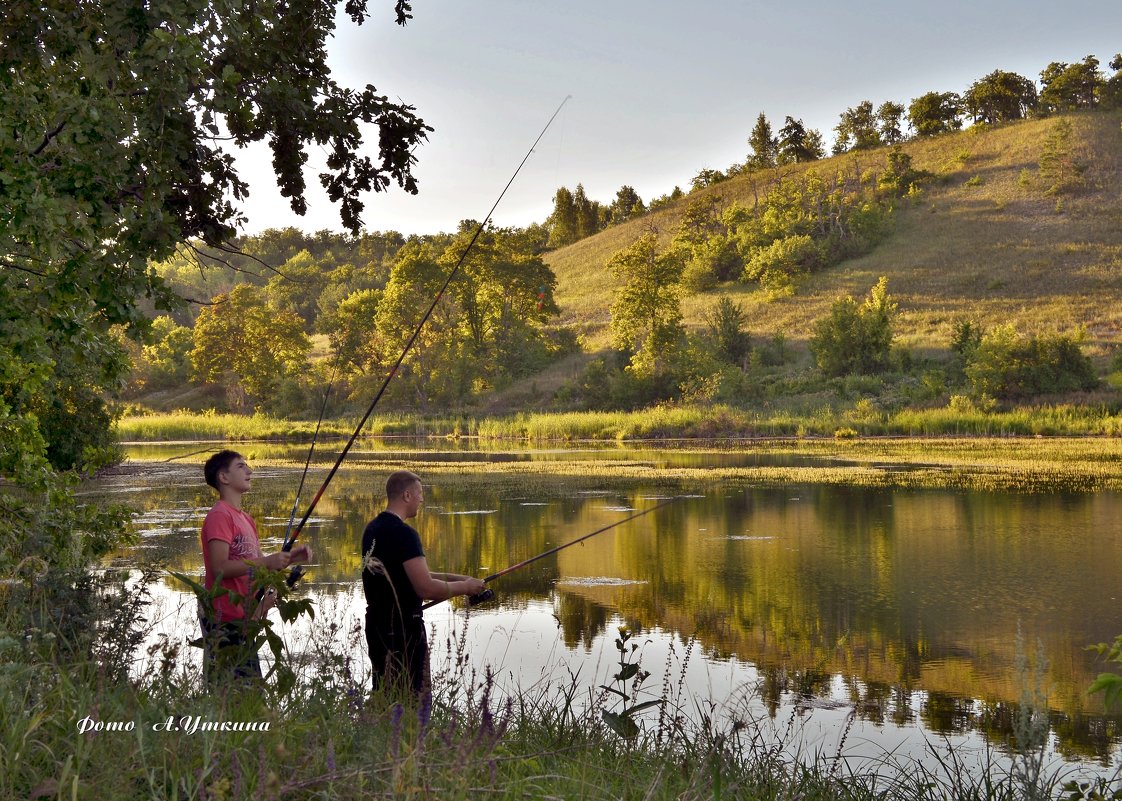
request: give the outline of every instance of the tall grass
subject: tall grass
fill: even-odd
[[[501,690],[488,670],[480,676],[465,666],[463,638],[446,649],[449,659],[437,668],[433,694],[417,701],[385,694],[368,697],[366,670],[348,657],[361,632],[329,618],[317,621],[315,638],[299,661],[302,680],[284,697],[267,688],[208,693],[174,647],[149,653],[153,667],[128,680],[116,679],[96,662],[60,663],[55,632],[31,631],[25,637],[0,636],[4,667],[0,674],[0,798],[223,799],[480,799],[808,799],[1016,799],[1025,791],[1023,776],[991,757],[981,768],[971,768],[953,751],[932,750],[930,763],[910,763],[887,754],[863,769],[850,769],[843,730],[835,750],[809,753],[799,747],[794,715],[784,731],[739,709],[720,717],[701,699],[686,698],[669,678],[663,683],[663,711],[632,740],[616,736],[602,721],[603,696],[579,699],[574,684]],[[1034,776],[1033,796],[1051,797],[1066,774],[1063,770]],[[260,731],[190,731],[192,721],[253,723]],[[129,730],[78,731],[80,721],[126,724]],[[677,666],[684,673],[690,646]],[[339,636],[351,646],[340,651]]]

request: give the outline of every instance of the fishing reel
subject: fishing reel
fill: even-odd
[[[494,591],[489,588],[486,588],[479,593],[467,597],[467,606],[472,607],[493,600],[495,596]]]

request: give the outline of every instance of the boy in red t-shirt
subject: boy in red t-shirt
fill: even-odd
[[[261,553],[256,526],[252,517],[242,510],[242,496],[250,489],[252,472],[242,455],[230,450],[222,450],[209,458],[203,467],[206,483],[218,491],[219,500],[209,511],[202,526],[201,537],[205,569],[205,586],[209,591],[221,575],[221,586],[241,596],[246,604],[252,604],[253,572],[258,567],[279,570],[312,560],[312,551],[307,545],[301,545],[266,556]],[[204,658],[208,679],[212,679],[218,651],[225,648],[244,648],[247,652],[244,657],[235,658],[234,675],[240,678],[262,678],[256,649],[247,645],[245,626],[247,611],[243,604],[235,604],[228,595],[221,595],[214,600],[215,619],[202,618],[204,638]],[[253,618],[262,617],[272,605],[273,597],[268,593],[254,608]]]

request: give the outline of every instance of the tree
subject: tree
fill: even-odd
[[[615,198],[608,211],[611,224],[617,224],[645,213],[646,208],[641,198],[632,186],[624,185],[618,190]]]
[[[611,328],[615,347],[633,352],[632,366],[640,366],[651,374],[658,375],[667,372],[674,363],[674,353],[680,346],[684,334],[680,304],[680,281],[682,266],[673,253],[658,254],[657,235],[649,231],[631,246],[615,254],[607,265],[610,273],[624,283],[617,291],[611,310]]]
[[[841,153],[853,149],[864,149],[879,146],[881,142],[877,118],[871,101],[866,100],[854,107],[848,109],[840,115],[839,124],[835,127],[836,137],[834,149],[835,153]]]
[[[1104,108],[1113,109],[1122,108],[1122,53],[1115,55],[1109,63],[1110,68],[1116,73],[1105,81],[1101,89],[1101,104]]]
[[[1041,81],[1042,87],[1038,101],[1045,111],[1053,113],[1095,107],[1106,82],[1098,67],[1100,62],[1092,55],[1087,55],[1082,62],[1070,65],[1062,62],[1051,62],[1041,73]]]
[[[143,379],[146,389],[165,389],[182,386],[188,381],[190,374],[190,352],[192,345],[192,329],[178,325],[169,316],[160,316],[153,320],[149,336],[150,343],[143,346],[141,355]]]
[[[903,105],[890,101],[886,101],[876,110],[877,119],[880,124],[879,131],[881,141],[885,144],[892,145],[901,142],[904,138],[900,125],[905,109]]]
[[[332,351],[342,373],[368,374],[378,368],[383,351],[378,335],[376,323],[382,292],[376,289],[361,289],[345,297],[330,314],[324,315],[321,320],[325,325]]]
[[[600,204],[589,199],[586,195],[583,185],[578,183],[573,197],[576,219],[577,240],[582,239],[597,233],[600,229]]]
[[[262,289],[242,284],[229,293],[214,298],[214,303],[201,311],[194,328],[192,350],[190,355],[194,377],[198,380],[223,386],[237,407],[266,400],[284,378],[297,376],[305,368],[310,342],[304,331],[302,319],[293,312],[268,306]]]
[[[1037,94],[1035,86],[1031,80],[1012,72],[997,70],[974,83],[962,96],[966,114],[976,123],[995,124],[1025,118],[1037,106]]]
[[[572,243],[578,240],[578,228],[577,211],[572,192],[565,187],[560,187],[554,195],[554,209],[548,221],[550,231],[549,238],[549,247],[558,248]]]
[[[719,357],[730,363],[744,367],[751,349],[750,337],[744,329],[748,315],[742,306],[726,296],[722,296],[706,315],[705,319],[709,334],[713,341]]]
[[[126,364],[113,332],[120,326],[136,336],[147,324],[140,305],[166,311],[177,303],[151,264],[170,257],[178,247],[225,247],[233,238],[249,188],[234,167],[233,152],[251,142],[268,141],[280,189],[298,213],[305,209],[303,168],[309,146],[327,148],[329,158],[321,179],[349,228],[359,228],[363,192],[396,185],[415,193],[412,151],[429,130],[408,105],[389,101],[370,86],[354,92],[331,80],[325,45],[335,25],[332,0],[261,0],[257,3],[9,0],[0,19],[0,168],[4,199],[0,209],[0,412],[0,485],[33,490],[32,494],[0,497],[7,520],[43,521],[34,504],[50,503],[54,520],[35,536],[69,530],[64,536],[80,544],[95,515],[78,512],[55,469],[91,469],[114,458],[105,396],[118,388]],[[380,148],[376,159],[361,154],[364,125],[374,124]],[[357,23],[365,18],[367,0],[347,0],[346,10]],[[398,22],[408,19],[408,3],[397,2]]]
[[[787,115],[783,128],[780,129],[778,143],[778,163],[801,163],[822,159],[821,138],[817,131],[807,131],[801,119],[796,120]],[[816,147],[812,137],[818,133],[818,142]]]
[[[758,170],[776,166],[779,149],[779,142],[773,135],[771,125],[762,111],[758,116],[756,123],[751,132],[748,143],[752,153],[747,162],[748,168]]]
[[[929,92],[912,100],[908,108],[908,120],[916,135],[921,137],[932,136],[960,129],[962,125],[961,114],[962,99],[954,92]]]
[[[892,326],[898,305],[887,294],[887,278],[882,276],[860,307],[850,295],[833,303],[830,316],[818,322],[809,344],[818,366],[827,376],[840,376],[848,374],[879,372],[887,365],[893,336]]]

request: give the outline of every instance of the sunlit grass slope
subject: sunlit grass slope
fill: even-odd
[[[840,295],[864,296],[880,275],[888,276],[890,293],[900,302],[896,342],[924,353],[948,348],[953,323],[967,318],[988,325],[1009,321],[1025,332],[1086,329],[1090,355],[1100,355],[1118,339],[1122,311],[1122,113],[1093,112],[1066,116],[1073,128],[1072,145],[1086,167],[1082,189],[1057,195],[1049,194],[1037,173],[1042,144],[1060,118],[1033,120],[988,129],[970,130],[903,145],[915,167],[935,174],[917,199],[901,201],[893,231],[873,252],[802,280],[793,296],[776,299],[739,282],[684,299],[686,324],[701,325],[706,311],[722,293],[741,301],[749,313],[749,328],[758,338],[781,333],[795,346],[803,345],[815,321],[827,314],[831,303]],[[653,225],[664,242],[670,242],[691,195],[672,206],[554,252],[546,258],[558,277],[557,297],[565,322],[584,330],[587,348],[608,345],[609,309],[616,283],[605,267],[610,258]],[[863,174],[885,168],[887,147],[784,168],[782,174],[796,176],[805,169]],[[739,177],[699,191],[720,196],[723,204],[752,204],[780,174],[780,170]]]

